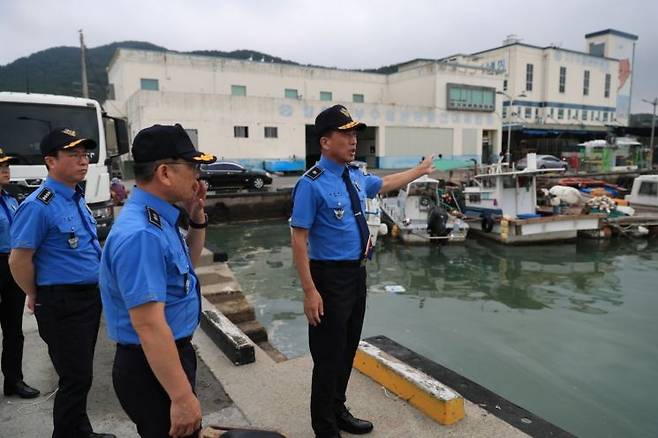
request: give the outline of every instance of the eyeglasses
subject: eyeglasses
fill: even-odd
[[[160,164],[175,165],[184,165],[192,169],[195,173],[199,173],[200,171],[200,164],[196,163],[186,162],[176,162],[172,161],[170,162],[163,162]]]
[[[84,159],[91,160],[91,159],[93,155],[92,153],[84,152],[66,152],[65,150],[64,154],[65,156],[79,160]]]

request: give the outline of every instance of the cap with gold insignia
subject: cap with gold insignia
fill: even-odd
[[[40,147],[42,155],[52,155],[59,150],[72,148],[78,146],[82,146],[86,149],[93,149],[97,147],[97,143],[92,139],[82,137],[78,136],[77,132],[70,128],[56,128],[48,134],[41,140]]]
[[[170,125],[160,125],[156,124],[139,132],[133,140],[132,153],[135,162],[139,163],[156,161],[166,159],[181,159],[192,162],[202,164],[207,164],[216,161],[215,156],[197,151],[184,128],[180,124]]]
[[[366,128],[366,124],[362,122],[353,120],[347,109],[342,105],[335,105],[322,111],[315,119],[315,126],[316,134],[320,137],[332,130],[344,131],[355,130],[362,130]]]
[[[14,164],[19,160],[15,157],[11,156],[5,154],[4,150],[0,147],[0,165],[10,164]]]

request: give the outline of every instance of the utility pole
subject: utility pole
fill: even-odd
[[[507,147],[505,156],[505,160],[509,167],[511,164],[510,149],[511,147],[511,133],[512,109],[514,102],[516,98],[523,98],[527,97],[525,93],[522,93],[513,98],[513,97],[506,93],[502,91],[496,91],[496,94],[505,96],[508,99],[509,103],[507,114],[508,124]],[[509,82],[508,85],[509,88]]]
[[[82,93],[83,98],[89,98],[88,84],[87,80],[85,48],[83,35],[83,31],[79,30],[80,41],[81,53],[81,71]]]
[[[641,101],[648,103],[653,106],[653,110],[651,130],[650,144],[650,148],[649,161],[650,170],[653,170],[654,146],[654,138],[656,118],[656,107],[658,104],[658,98],[655,98],[651,101],[644,99]]]

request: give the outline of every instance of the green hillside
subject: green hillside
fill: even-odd
[[[81,96],[80,51],[79,47],[54,47],[32,54],[0,67],[0,91],[13,91],[43,93],[76,96]],[[130,48],[161,51],[166,51],[166,48],[146,42],[127,41],[113,43],[106,45],[87,49],[87,74],[90,97],[101,101],[105,99],[108,81],[106,70],[109,62],[116,48]],[[214,51],[194,51],[185,53],[240,59],[250,59],[259,61],[292,64],[296,63],[256,51],[246,50],[238,50],[230,52]]]

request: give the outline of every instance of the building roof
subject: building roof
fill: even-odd
[[[585,35],[585,38],[589,38],[603,35],[607,34],[611,34],[617,36],[633,40],[634,41],[638,40],[639,37],[633,34],[628,33],[609,28],[604,30],[593,32]]]
[[[618,59],[608,57],[593,55],[587,52],[561,48],[556,46],[539,46],[518,42],[513,43],[504,45],[490,49],[485,50],[478,52],[473,53],[469,56],[474,56],[501,49],[513,46],[519,46],[531,48],[541,50],[545,50],[550,49],[573,53],[585,56],[593,57],[599,59],[604,59],[614,61],[618,61]]]

